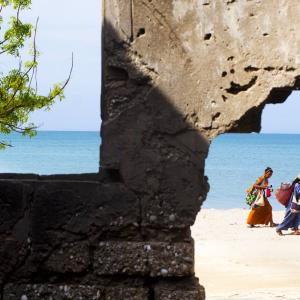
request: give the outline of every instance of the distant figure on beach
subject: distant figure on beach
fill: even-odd
[[[253,227],[258,224],[269,225],[273,227],[277,225],[273,222],[272,207],[269,202],[267,198],[266,192],[268,188],[270,188],[268,179],[273,175],[273,171],[270,167],[266,168],[263,176],[259,177],[252,188],[257,190],[257,197],[251,207],[251,211],[250,211],[248,216],[247,223],[249,227]]]
[[[293,192],[289,200],[288,207],[287,205],[285,216],[283,222],[276,227],[276,232],[280,235],[282,235],[282,230],[287,230],[291,228],[293,230],[293,234],[298,235],[300,235],[299,227],[300,221],[300,175],[298,175],[298,177],[294,180],[292,185],[293,187]]]

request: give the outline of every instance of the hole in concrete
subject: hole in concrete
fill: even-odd
[[[225,77],[227,74],[227,72],[225,71],[222,72],[222,77]]]
[[[210,40],[212,36],[212,34],[210,33],[206,33],[204,36],[204,40]]]
[[[263,69],[267,71],[271,71],[275,70],[275,68],[270,66],[266,67]]]
[[[300,121],[298,114],[300,107],[300,92],[293,92],[288,99],[284,102],[291,90],[274,90],[270,94],[262,114],[262,120],[257,116],[248,120],[250,122],[258,122],[262,127],[262,134],[224,134],[213,140],[206,163],[206,173],[209,177],[210,191],[196,222],[192,229],[194,238],[196,242],[195,254],[196,260],[196,276],[202,277],[202,282],[206,288],[208,298],[218,294],[224,294],[228,292],[239,294],[241,299],[245,296],[238,288],[244,291],[246,299],[247,293],[255,294],[256,287],[248,286],[249,280],[243,274],[251,274],[252,278],[260,278],[260,283],[265,293],[270,292],[269,296],[272,300],[271,292],[274,286],[284,289],[289,286],[291,278],[295,278],[297,270],[289,268],[289,257],[294,257],[292,248],[288,249],[282,244],[283,240],[275,234],[275,228],[265,227],[251,229],[246,227],[246,222],[249,210],[245,200],[245,190],[262,174],[265,167],[272,166],[274,173],[270,181],[275,190],[282,182],[292,181],[299,172],[299,162],[291,163],[298,154],[300,142]],[[284,214],[284,207],[278,204],[273,194],[270,200],[273,210],[273,217],[275,222],[282,222]],[[261,260],[260,252],[268,252],[268,258]],[[299,239],[294,239],[292,243],[294,248]],[[279,254],[284,248],[286,252],[284,257]],[[279,274],[286,274],[285,279]],[[283,242],[288,243],[287,236]],[[203,231],[204,226],[209,229]],[[273,105],[272,103],[285,103]],[[280,262],[277,257],[281,257]],[[272,249],[271,253],[268,249]]]
[[[259,68],[258,68],[250,65],[246,67],[243,69],[247,72],[254,72],[259,70]]]
[[[292,72],[296,70],[294,67],[287,67],[286,70],[288,72]]]
[[[212,121],[216,121],[220,116],[221,114],[222,113],[219,112],[215,113],[212,117]]]
[[[139,37],[145,34],[145,28],[141,28],[138,30],[137,37]]]
[[[228,99],[225,95],[222,95],[222,98],[224,102]]]
[[[227,92],[234,95],[239,93],[243,91],[245,91],[249,89],[253,86],[254,86],[257,80],[257,76],[255,76],[251,78],[249,82],[245,84],[241,84],[231,81],[230,85],[231,85],[230,87],[226,89]]]

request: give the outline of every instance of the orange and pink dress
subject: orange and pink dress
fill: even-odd
[[[248,215],[247,222],[248,225],[257,225],[259,224],[268,225],[273,223],[272,211],[272,207],[268,200],[266,199],[268,198],[264,196],[264,206],[261,206],[256,208],[252,208]],[[263,176],[259,177],[255,184],[255,185],[259,185],[263,187],[267,187],[268,185],[268,179]]]

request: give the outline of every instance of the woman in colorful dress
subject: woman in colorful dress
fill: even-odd
[[[293,192],[291,196],[288,204],[283,222],[276,227],[276,232],[280,235],[282,235],[282,230],[286,230],[291,229],[293,230],[293,234],[298,235],[300,235],[299,227],[300,221],[300,175],[298,175],[298,176],[294,181],[292,185],[293,185]]]
[[[263,201],[264,202],[262,206],[258,206],[255,201],[250,211],[247,219],[247,223],[249,227],[253,227],[256,225],[260,224],[265,225],[269,225],[272,227],[276,226],[276,225],[273,221],[272,211],[272,207],[269,202],[266,196],[266,189],[269,188],[269,179],[273,174],[273,170],[269,167],[267,168],[266,168],[263,176],[259,177],[253,187],[255,189],[259,192],[257,193],[262,193]]]

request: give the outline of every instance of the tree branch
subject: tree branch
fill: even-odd
[[[22,77],[25,78],[25,76],[28,76],[29,72],[33,69],[36,63],[37,52],[36,47],[36,40],[37,28],[39,20],[39,16],[36,21],[36,24],[34,32],[33,49],[33,60],[34,64],[30,67],[28,69],[24,74]],[[6,106],[6,107],[14,100],[22,85],[22,80],[21,82],[13,94],[11,98],[8,102]]]
[[[60,89],[59,91],[61,91],[58,93],[61,93],[65,88],[69,82],[70,81],[73,70],[74,64],[74,56],[72,51],[71,62],[71,67],[69,71],[69,74],[67,79]],[[52,96],[54,97],[50,97],[51,101],[52,100],[57,96]]]

